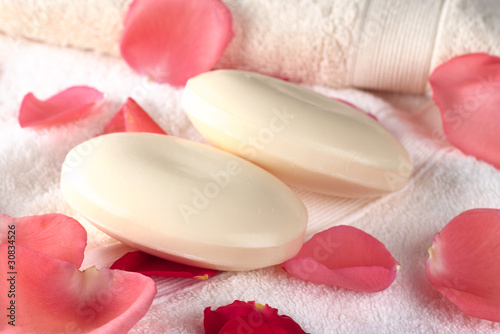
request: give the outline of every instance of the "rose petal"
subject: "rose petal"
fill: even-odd
[[[117,269],[136,272],[149,276],[175,277],[192,278],[204,280],[217,274],[219,272],[215,270],[199,268],[181,264],[163,259],[140,251],[132,251],[134,252],[129,252],[113,263],[110,269]]]
[[[248,333],[271,334],[289,334],[286,330],[275,325],[270,325],[248,317],[238,317],[238,318],[228,321],[222,328],[218,333]]]
[[[119,132],[147,132],[161,134],[167,134],[132,98],[128,98],[125,104],[120,109],[104,127],[104,134]]]
[[[124,24],[124,28],[120,44],[120,50],[123,58],[136,72],[146,75],[156,81],[176,85],[184,85],[189,78],[211,69],[220,57],[233,35],[231,13],[220,0],[135,0],[130,6]]]
[[[438,67],[434,70],[429,79],[433,94],[433,98],[441,112],[443,128],[449,142],[458,148],[464,153],[493,164],[496,168],[500,168],[500,114],[499,110],[500,100],[500,58],[484,54],[470,54],[454,58]]]
[[[429,281],[435,288],[466,313],[471,316],[492,321],[500,322],[500,209],[473,209],[462,213],[451,220],[434,238],[433,245],[429,249],[430,256],[426,264],[426,271]]]
[[[0,236],[0,242],[24,246],[43,253],[49,256],[72,263],[80,267],[84,257],[84,252],[87,242],[87,234],[85,229],[79,222],[72,218],[61,214],[46,214],[44,215],[30,216],[19,218],[13,218],[7,215],[0,215],[0,226],[3,226]]]
[[[350,102],[347,101],[339,98],[333,98],[333,99],[348,105],[353,108],[360,111],[364,112],[367,115],[371,117],[375,120],[378,121],[378,118],[373,114],[369,112],[363,110],[358,107]]]
[[[24,98],[21,104],[18,121],[21,127],[40,126],[47,126],[76,120],[85,117],[97,107],[98,102],[102,101],[104,97],[103,93],[93,88],[85,86],[75,86],[67,89],[43,101],[36,98],[32,93],[28,93]]]
[[[283,268],[293,276],[303,280],[336,286],[356,291],[367,292],[377,292],[388,288],[394,280],[400,266],[382,243],[370,235],[354,227],[339,225],[318,233],[305,243],[302,248],[296,256],[282,264]]]
[[[132,328],[135,323],[144,316],[151,304],[156,292],[155,284],[152,279],[139,274],[116,270],[90,268],[83,272],[79,271],[74,264],[60,260],[22,246],[16,245],[16,262],[15,267],[17,274],[10,274],[4,270],[0,271],[0,284],[2,296],[7,295],[4,291],[13,290],[15,296],[9,297],[9,305],[14,301],[16,310],[15,321],[16,328],[25,333],[60,333],[74,332],[85,333],[98,329],[100,333],[125,333]],[[8,245],[0,245],[0,268],[6,268],[7,250]]]
[[[296,334],[305,334],[301,327],[291,318],[285,315],[278,315],[278,310],[267,305],[263,305],[259,304],[254,301],[245,302],[237,300],[231,304],[220,307],[213,311],[208,306],[204,311],[204,324],[205,334],[232,333],[239,333],[238,331],[234,332],[233,329],[239,330],[244,333],[272,333],[279,334],[283,333]]]

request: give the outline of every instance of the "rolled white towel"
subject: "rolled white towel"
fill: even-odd
[[[500,3],[496,0],[428,0],[414,1],[392,0],[319,0],[315,1],[299,0],[276,1],[262,0],[224,0],[233,15],[234,38],[217,64],[216,68],[236,68],[250,70],[286,78],[299,82],[337,87],[351,87],[417,93],[424,93],[427,88],[427,77],[436,66],[456,55],[474,52],[485,52],[500,56]],[[0,0],[0,31],[54,44],[95,50],[117,56],[122,23],[131,0]]]

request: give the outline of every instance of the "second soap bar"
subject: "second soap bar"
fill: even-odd
[[[219,70],[202,74],[189,80],[182,97],[182,104],[193,124],[206,139],[216,146],[258,164],[288,183],[321,193],[350,197],[375,196],[398,190],[406,185],[413,166],[405,149],[394,136],[370,116],[350,106],[307,89],[278,79],[254,73],[234,70]]]

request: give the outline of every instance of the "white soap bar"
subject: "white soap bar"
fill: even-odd
[[[245,160],[210,146],[170,136],[145,133],[115,133],[94,138],[73,148],[66,157],[61,174],[61,190],[66,201],[77,211],[103,231],[115,238],[133,247],[163,258],[190,265],[221,270],[248,270],[278,264],[294,256],[302,246],[307,222],[307,212],[302,202],[284,183],[263,169]]]
[[[256,163],[288,183],[321,193],[352,197],[375,196],[401,189],[406,185],[413,167],[406,150],[394,136],[370,116],[350,106],[299,86],[274,78],[254,73],[234,70],[219,70],[202,74],[189,80],[183,93],[182,104],[194,126],[209,142],[218,147]]]

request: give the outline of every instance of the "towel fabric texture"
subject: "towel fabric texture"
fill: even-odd
[[[343,224],[357,227],[379,239],[402,265],[396,280],[387,290],[377,293],[361,293],[330,286],[305,282],[290,276],[279,266],[244,272],[225,272],[205,281],[169,278],[155,278],[159,291],[147,315],[136,324],[130,333],[203,333],[203,309],[210,306],[215,308],[239,300],[252,300],[278,308],[280,313],[289,315],[307,332],[316,334],[349,333],[499,333],[500,324],[469,317],[435,290],[427,280],[424,268],[433,235],[441,230],[451,218],[465,210],[483,207],[500,208],[500,172],[491,165],[465,155],[446,142],[442,130],[438,110],[428,97],[405,94],[367,92],[355,89],[333,89],[330,73],[338,69],[343,84],[357,77],[356,71],[342,69],[343,61],[356,63],[363,58],[339,54],[341,37],[329,44],[318,32],[332,34],[339,25],[349,28],[360,14],[351,8],[356,8],[367,14],[367,2],[318,1],[303,3],[318,9],[312,17],[287,3],[281,11],[275,2],[257,1],[227,1],[234,12],[236,38],[219,63],[220,67],[234,65],[277,74],[315,84],[309,86],[318,92],[350,102],[375,115],[381,123],[399,139],[409,152],[415,167],[407,187],[398,192],[372,199],[350,199],[321,195],[293,188],[306,205],[309,215],[307,237],[335,225]],[[65,156],[72,147],[102,132],[104,125],[129,97],[133,98],[171,135],[204,142],[187,118],[180,105],[182,89],[153,83],[134,73],[120,58],[109,55],[116,52],[116,37],[126,1],[87,1],[96,4],[87,14],[116,13],[116,19],[110,14],[109,25],[85,15],[81,19],[109,32],[86,41],[102,44],[84,45],[70,39],[56,38],[51,42],[99,50],[84,50],[29,41],[18,37],[0,36],[0,211],[15,217],[56,212],[73,216],[86,227],[89,240],[83,268],[108,266],[129,248],[96,229],[66,204],[59,189],[60,170]],[[107,93],[107,99],[101,110],[83,120],[48,128],[20,128],[17,117],[23,96],[30,91],[42,99],[73,85],[89,85]],[[414,61],[431,66],[451,55],[447,52],[475,48],[474,41],[467,47],[459,43],[462,29],[454,30],[457,36],[446,38],[446,22],[435,27],[425,27],[452,44],[425,60],[418,57]],[[444,11],[465,14],[465,7],[480,9],[477,1],[421,1],[429,6],[429,15],[443,16]],[[24,6],[43,6],[44,1],[11,1],[1,0],[0,15],[6,15],[4,10]],[[375,74],[381,85],[401,83],[385,77],[388,65]],[[415,75],[415,82],[408,80],[409,91],[422,90],[425,82]],[[70,32],[59,31],[59,35],[85,33],[70,29],[72,22],[67,22]],[[69,1],[52,1],[64,5],[68,11],[75,5]],[[499,48],[498,37],[491,37],[491,48]],[[332,19],[338,10],[345,10],[343,18]],[[3,28],[16,25],[1,17]],[[463,29],[469,35],[481,25]],[[60,24],[51,20],[44,21],[46,26]],[[268,34],[259,44],[256,37],[264,34]],[[289,41],[284,37],[294,38],[303,33],[299,40]],[[79,24],[79,28],[88,32],[90,28]],[[402,12],[406,4],[401,1],[399,5]],[[275,18],[273,22],[263,21],[267,18]],[[380,3],[372,1],[370,7]]]
[[[402,92],[421,93],[428,91],[427,78],[432,69],[456,55],[473,52],[485,52],[500,56],[500,19],[500,6],[497,0],[427,0],[415,1],[393,0],[320,0],[316,1],[298,0],[277,1],[261,0],[223,0],[233,15],[234,38],[215,67],[222,68],[237,68],[251,70],[309,84],[320,84],[334,88],[343,87],[354,87]],[[0,31],[60,45],[67,45],[96,50],[117,56],[121,25],[131,0],[0,0]]]

